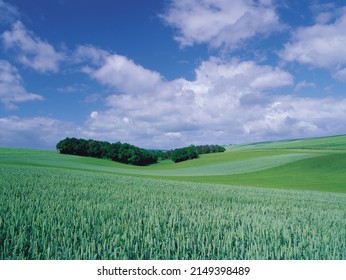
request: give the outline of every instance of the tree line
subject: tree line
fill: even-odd
[[[198,158],[200,154],[216,153],[221,152],[225,152],[225,148],[223,146],[217,145],[199,145],[197,146],[193,145],[189,145],[191,146],[171,150],[167,151],[163,154],[162,159],[170,159],[174,161],[175,163],[187,160],[192,159]]]
[[[62,154],[66,154],[84,156],[94,157],[99,158],[107,158],[117,162],[135,165],[140,165],[142,166],[151,164],[156,163],[158,159],[156,155],[147,150],[143,149],[127,143],[122,143],[118,142],[114,143],[110,143],[105,141],[100,141],[89,139],[89,140],[73,138],[66,138],[57,143],[56,147],[60,152]]]
[[[144,166],[145,165],[149,165],[155,163],[160,159],[170,159],[176,163],[187,160],[198,158],[200,154],[222,152],[226,151],[224,147],[217,145],[202,145],[196,146],[192,145],[185,147],[166,151],[158,150],[148,150],[126,143],[122,143],[118,142],[114,143],[110,143],[105,141],[100,141],[89,139],[89,140],[73,138],[66,138],[57,143],[56,148],[62,154],[66,154],[110,159],[117,162],[128,164]]]

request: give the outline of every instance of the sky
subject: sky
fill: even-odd
[[[0,0],[0,147],[54,149],[57,142],[67,137],[73,137],[131,144],[144,148],[169,149],[190,145],[218,144],[222,145],[346,134],[346,5],[345,1],[257,0],[17,0]]]

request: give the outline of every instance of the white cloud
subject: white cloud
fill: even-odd
[[[178,79],[170,81],[159,78],[158,87],[149,94],[141,90],[153,86],[149,79],[147,87],[144,80],[128,91],[110,95],[104,99],[107,109],[92,110],[82,126],[45,117],[26,118],[12,117],[0,119],[0,145],[11,146],[10,139],[19,139],[14,145],[24,147],[41,147],[54,148],[55,143],[66,137],[76,137],[89,138],[113,142],[120,141],[148,148],[171,148],[194,144],[223,144],[325,135],[340,134],[346,130],[346,98],[303,98],[279,94],[280,87],[293,85],[293,79],[290,74],[279,68],[257,64],[253,61],[224,60],[213,57],[201,63],[195,72],[195,80]],[[124,57],[125,64],[150,74],[152,71],[139,66]],[[108,64],[109,60],[105,57],[88,75],[92,76],[94,72]],[[121,82],[106,84],[117,90],[126,88]],[[121,70],[111,68],[107,75],[111,76]],[[301,82],[302,86],[309,86],[308,82]],[[271,93],[274,88],[277,94]],[[97,80],[103,85],[103,80]],[[107,56],[113,57],[112,53]]]
[[[282,69],[266,65],[260,65],[252,61],[224,60],[219,58],[211,57],[208,61],[203,61],[195,71],[195,79],[191,80],[181,79],[166,81],[162,78],[157,78],[155,87],[149,77],[147,86],[144,79],[140,84],[134,79],[135,86],[126,91],[122,82],[107,83],[108,86],[124,90],[120,93],[109,95],[105,100],[108,109],[92,112],[85,124],[85,135],[91,138],[106,139],[110,141],[118,141],[129,142],[139,146],[150,148],[169,148],[192,144],[204,144],[209,143],[224,144],[240,142],[249,142],[276,139],[293,138],[344,133],[346,126],[343,121],[346,117],[346,99],[328,98],[301,98],[287,95],[279,94],[281,87],[294,85],[292,75]],[[104,59],[97,68],[89,72],[89,75],[109,64],[110,60]],[[110,67],[106,76],[110,77],[114,76],[119,72],[119,68]],[[314,87],[314,84],[304,81],[297,84],[296,88]],[[135,64],[131,61],[130,66],[147,73],[153,72]],[[152,88],[151,94],[147,94],[142,88]],[[129,60],[123,57],[125,67]],[[105,82],[99,78],[100,84]],[[277,94],[271,94],[274,89]]]
[[[297,84],[295,87],[295,91],[297,91],[308,88],[316,88],[316,84],[312,83],[313,82],[308,82],[304,80],[298,83]]]
[[[335,78],[341,81],[345,81],[346,83],[346,67],[336,72],[334,75]]]
[[[38,100],[42,100],[43,98],[42,96],[32,93],[27,92],[23,86],[21,77],[18,73],[17,69],[8,62],[4,60],[0,60],[0,102],[4,104],[6,108],[10,109],[14,109],[17,107],[13,104],[15,103]]]
[[[93,111],[90,115],[90,117],[94,119],[97,118],[98,114],[98,112],[97,111]]]
[[[103,50],[88,46],[80,46],[77,50],[75,55],[76,59],[79,63],[86,61],[91,62],[94,66],[87,66],[83,67],[83,71],[102,84],[115,88],[122,93],[136,93],[140,90],[142,94],[147,93],[151,93],[164,81],[159,73],[146,69],[140,65],[135,64],[133,61],[123,56],[116,54],[111,54]]]
[[[140,89],[145,93],[153,90],[160,84],[161,80],[161,76],[156,72],[148,70],[139,65],[137,65],[132,61],[123,56],[114,54],[107,57],[104,65],[97,69],[88,71],[89,75],[103,84],[111,86],[116,88],[123,93],[134,93]]]
[[[97,93],[94,93],[87,95],[82,102],[87,104],[88,103],[96,103],[103,100],[103,96],[101,94]]]
[[[346,99],[328,98],[300,98],[289,96],[278,96],[271,104],[264,109],[260,117],[244,123],[244,129],[249,136],[258,140],[267,139],[274,139],[297,138],[313,136],[331,135],[344,133],[346,129],[346,125],[343,121],[346,117]]]
[[[76,63],[82,63],[86,61],[90,63],[95,65],[99,65],[104,64],[105,60],[109,55],[110,54],[106,51],[92,46],[85,45],[81,45],[83,46],[78,46],[75,52],[74,59]]]
[[[19,18],[19,13],[16,7],[12,5],[1,0],[0,1],[0,23],[5,24],[10,24],[12,23]]]
[[[196,0],[172,0],[169,9],[162,17],[166,23],[176,28],[178,35],[174,38],[183,46],[190,46],[194,44],[206,43],[215,48],[223,47],[230,48],[237,48],[243,41],[260,34],[268,34],[280,28],[279,18],[271,1],[235,0],[231,1],[227,0],[206,0],[202,1]]]
[[[82,131],[75,125],[71,123],[65,122],[50,118],[44,117],[23,118],[16,116],[9,116],[11,117],[0,118],[0,146],[7,147],[39,148],[54,149],[57,142],[68,136],[77,136],[82,135]]]
[[[240,61],[236,60],[224,61],[221,59],[215,57],[211,57],[208,61],[204,61],[196,71],[196,81],[202,82],[210,84],[210,82],[220,84],[225,82],[227,87],[231,86],[233,87],[246,88],[254,90],[275,88],[276,87],[291,85],[293,82],[293,77],[288,73],[278,68],[276,68],[266,65],[258,65],[253,61]]]
[[[15,49],[18,53],[17,59],[21,63],[26,66],[34,69],[40,72],[57,72],[59,69],[59,65],[64,58],[63,54],[56,51],[53,46],[37,37],[31,32],[27,30],[23,24],[19,21],[13,24],[12,30],[4,32],[1,37],[3,41],[6,48],[11,48]]]
[[[86,84],[80,83],[75,83],[75,84],[64,87],[61,87],[57,88],[57,91],[63,93],[70,93],[81,92],[85,91],[88,87]]]
[[[121,93],[109,95],[106,99],[106,104],[110,109],[92,112],[85,125],[87,136],[93,138],[106,139],[110,141],[115,141],[119,140],[146,147],[173,147],[184,145],[210,142],[227,143],[237,135],[243,132],[243,123],[247,118],[258,117],[256,111],[243,113],[251,107],[259,107],[270,102],[264,92],[280,87],[293,85],[293,77],[283,70],[266,65],[258,65],[252,61],[246,61],[242,62],[235,60],[226,61],[213,57],[206,61],[202,62],[196,70],[196,78],[192,81],[181,79],[166,81],[157,73],[144,68],[125,58],[108,54],[95,69],[89,67],[87,73],[101,83],[120,91]],[[122,63],[120,68],[112,59],[120,59]],[[116,75],[128,77],[126,81],[121,78],[117,79]],[[137,79],[137,75],[142,75],[146,78]],[[107,69],[107,71],[100,71],[100,69]],[[127,84],[131,82],[131,86]]]
[[[319,22],[312,26],[299,28],[298,30],[294,32],[293,37],[290,43],[285,44],[284,50],[280,53],[282,58],[287,61],[297,61],[304,64],[308,64],[317,67],[332,69],[337,69],[346,63],[346,32],[345,34],[346,26],[346,7],[340,10],[340,15],[333,23],[324,23],[325,21]]]
[[[330,22],[330,21],[333,17],[333,13],[329,12],[323,12],[319,13],[316,17],[316,22],[319,24],[326,24]]]
[[[292,75],[279,67],[261,64],[251,60],[245,61],[212,57],[202,62],[195,70],[195,76],[191,81],[183,78],[168,81],[159,73],[146,68],[127,57],[90,46],[78,46],[70,59],[73,66],[79,65],[82,72],[108,89],[105,94],[95,93],[87,95],[83,101],[94,107],[82,126],[46,117],[23,118],[16,116],[0,118],[0,145],[7,146],[54,148],[55,143],[65,137],[71,136],[103,140],[128,142],[142,147],[153,148],[172,148],[192,144],[222,144],[345,133],[346,98],[303,98],[280,94],[281,88],[288,86],[295,90],[317,87],[312,83],[301,81],[294,87],[294,79]],[[282,28],[272,0],[201,0],[172,0],[167,13],[161,17],[177,30],[176,40],[184,47],[203,43],[215,48],[236,49],[247,40],[258,35],[266,35]],[[280,54],[286,61],[294,61],[319,67],[331,69],[335,78],[346,82],[346,35],[346,8],[337,14],[329,12],[317,14],[315,26],[298,28]],[[15,51],[19,62],[40,72],[57,72],[61,64],[66,57],[51,45],[26,29],[22,22],[18,21],[13,24],[12,29],[3,33],[1,37],[5,47]],[[6,61],[0,59],[0,102],[8,108],[15,108],[16,103],[44,99],[39,95],[27,92],[16,68]],[[84,84],[77,82],[69,86],[58,88],[59,92],[75,92],[85,88]],[[91,103],[104,102],[106,109]],[[12,19],[19,17],[13,8]],[[12,5],[6,5],[9,16]],[[5,2],[0,0],[0,12]]]
[[[315,2],[310,7],[311,10],[315,17],[315,19],[316,23],[325,24],[332,21],[335,17],[337,13],[338,9],[336,3],[330,2],[325,3],[321,3]]]

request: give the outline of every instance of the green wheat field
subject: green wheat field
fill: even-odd
[[[198,159],[177,163],[167,160],[145,167],[126,165],[107,160],[58,154],[58,151],[44,151],[0,148],[0,259],[59,260],[66,259],[85,260],[100,259],[201,260],[261,260],[303,260],[346,259],[346,136],[328,137],[227,146],[224,153],[201,155]]]

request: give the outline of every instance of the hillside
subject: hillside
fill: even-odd
[[[270,142],[258,143],[243,145],[235,145],[227,147],[227,152],[201,155],[199,159],[187,161],[176,164],[169,160],[162,161],[151,166],[141,167],[116,163],[108,160],[66,155],[61,155],[54,151],[42,151],[22,149],[0,149],[1,165],[18,165],[54,167],[79,170],[87,170],[91,171],[154,177],[173,180],[218,183],[233,185],[240,185],[279,188],[313,190],[333,192],[346,192],[344,185],[346,181],[346,172],[342,172],[346,169],[346,135],[338,136]]]
[[[256,149],[260,148],[273,149],[315,149],[322,150],[320,149],[327,150],[346,150],[346,135],[335,135],[337,136],[320,137],[286,140],[276,141],[260,142],[249,144],[229,146],[228,145],[227,150],[242,149]]]

